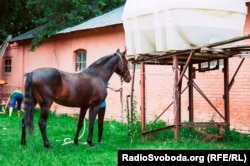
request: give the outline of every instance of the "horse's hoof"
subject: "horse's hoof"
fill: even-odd
[[[22,147],[26,147],[26,144],[21,144]]]
[[[49,147],[44,147],[50,150],[53,149],[50,145]]]
[[[87,141],[87,144],[92,147],[95,145],[91,142],[93,141]]]
[[[74,139],[74,144],[77,145],[78,145],[78,139],[77,141],[75,140]]]
[[[24,146],[26,146],[26,142],[25,141],[21,141],[21,145]]]
[[[101,144],[101,142],[97,142],[96,146],[100,146]]]
[[[44,147],[48,149],[52,149],[53,148],[49,145],[44,145]]]

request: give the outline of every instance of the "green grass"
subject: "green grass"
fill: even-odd
[[[23,148],[20,144],[21,128],[21,117],[17,117],[15,111],[11,118],[6,115],[0,115],[0,162],[1,166],[15,166],[13,165],[24,166],[57,165],[69,166],[86,165],[109,165],[107,166],[117,165],[117,151],[120,149],[193,149],[215,149],[245,149],[250,150],[250,135],[245,134],[241,134],[235,131],[226,130],[226,132],[223,140],[211,140],[204,143],[202,140],[203,136],[196,132],[190,129],[184,128],[181,129],[179,138],[176,142],[173,137],[173,130],[166,130],[141,139],[140,132],[140,124],[136,124],[135,132],[132,140],[128,135],[128,126],[114,121],[106,121],[104,125],[104,131],[102,143],[103,144],[92,147],[82,143],[86,141],[88,128],[87,127],[83,136],[79,141],[78,147],[71,143],[64,145],[64,138],[73,138],[76,130],[77,120],[73,118],[63,115],[58,116],[54,114],[51,114],[48,119],[47,128],[48,137],[53,148],[50,150],[44,148],[40,132],[37,124],[39,115],[39,111],[36,111],[34,123],[35,127],[34,134],[31,136],[27,135],[27,146]],[[156,128],[166,125],[162,122],[158,122],[158,123],[148,126],[148,128]],[[96,141],[97,131],[95,129],[93,140],[94,144]],[[88,126],[88,121],[85,122]],[[97,124],[94,128],[97,129]]]

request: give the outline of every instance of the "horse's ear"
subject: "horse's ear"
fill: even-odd
[[[126,54],[126,50],[127,52],[126,46],[125,49],[123,53],[122,53],[124,57]]]
[[[116,53],[120,53],[119,47],[116,52]]]

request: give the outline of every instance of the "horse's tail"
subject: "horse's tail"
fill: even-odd
[[[25,109],[24,116],[24,124],[27,128],[29,132],[29,134],[32,134],[34,129],[33,115],[34,113],[34,98],[31,85],[32,83],[32,79],[33,73],[31,72],[32,73],[28,73],[24,76],[26,76],[25,89],[25,96],[24,111]]]

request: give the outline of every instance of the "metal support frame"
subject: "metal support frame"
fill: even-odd
[[[131,93],[129,96],[128,94],[126,99],[127,107],[127,117],[128,123],[129,123],[133,122],[134,118],[133,120],[134,116],[133,118],[134,112],[134,107],[135,109],[134,104],[134,86],[135,72],[136,64],[133,64],[132,80],[131,83]],[[130,99],[130,105],[129,102],[129,97]],[[130,106],[131,108],[128,107]]]
[[[240,63],[232,78],[229,85],[229,92],[234,83],[235,79],[236,76],[243,63],[245,59],[246,58],[243,58]]]
[[[149,131],[146,130],[146,117],[145,86],[145,63],[141,61],[141,81],[140,79],[141,87],[141,132],[143,137],[148,134],[157,132],[171,128],[174,128],[174,139],[178,139],[180,127],[190,127],[202,134],[206,136],[203,140],[207,140],[211,138],[222,138],[223,136],[224,130],[223,126],[227,126],[230,127],[230,114],[229,109],[230,111],[229,105],[230,101],[229,100],[229,91],[233,83],[235,77],[238,72],[240,67],[241,67],[244,60],[240,63],[232,79],[229,84],[229,62],[228,58],[224,58],[224,67],[223,71],[224,77],[224,93],[223,97],[224,101],[224,117],[206,96],[198,86],[193,80],[195,77],[195,73],[196,71],[192,63],[184,65],[188,67],[188,78],[184,75],[182,76],[188,79],[188,86],[180,92],[181,88],[180,89],[181,84],[177,84],[181,82],[182,77],[181,79],[178,74],[184,72],[185,69],[180,71],[178,63],[178,56],[173,56],[173,100],[165,110],[160,115],[155,121],[168,109],[174,104],[174,125],[167,126],[162,128]],[[193,97],[194,99],[193,91],[194,87],[201,95],[210,105],[220,116],[225,122],[216,122],[212,124],[201,122],[203,123],[194,122],[194,102]],[[188,87],[189,103],[188,109],[189,113],[189,120],[192,124],[187,125],[181,122],[181,95]],[[196,128],[198,126],[211,126],[219,128],[219,134],[209,134]]]
[[[230,121],[229,106],[229,63],[228,58],[225,58],[224,61],[224,71],[223,69],[224,75],[224,113],[225,121],[228,127],[230,127]]]
[[[189,121],[192,122],[194,121],[194,116],[193,112],[194,110],[193,95],[193,85],[194,73],[195,71],[193,67],[193,64],[189,64],[188,77],[189,78],[188,82],[189,92],[188,90],[189,100],[189,104],[188,108],[189,114]]]
[[[224,130],[223,126],[230,126],[229,92],[233,84],[236,75],[244,60],[244,57],[241,62],[230,82],[229,81],[229,57],[225,58],[224,56],[224,67],[223,71],[224,75],[224,93],[223,97],[224,101],[224,116],[222,115],[199,88],[193,80],[195,77],[195,68],[193,68],[192,58],[195,52],[200,50],[201,51],[203,47],[198,47],[191,50],[185,50],[173,53],[165,54],[152,58],[158,60],[167,58],[172,57],[173,63],[172,62],[173,70],[173,100],[172,102],[155,121],[172,105],[174,105],[174,125],[167,126],[162,128],[151,131],[146,131],[146,113],[145,90],[145,66],[146,62],[151,60],[152,57],[143,59],[138,61],[136,59],[133,64],[140,63],[141,71],[140,75],[141,97],[141,132],[142,136],[167,129],[174,128],[174,138],[178,140],[180,127],[190,127],[205,135],[206,136],[205,140],[212,138],[222,138],[223,136]],[[222,123],[216,122],[212,124],[194,122],[194,110],[193,91],[194,87],[224,120]],[[187,88],[189,89],[188,93],[189,99],[189,105],[188,107],[190,124],[181,123],[181,95]],[[197,126],[205,126],[210,125],[215,126],[219,128],[219,134],[210,135],[202,131],[196,129]],[[211,44],[204,46],[209,48],[242,40],[248,39],[250,38],[250,34],[242,37],[238,37],[224,41]],[[178,56],[188,54],[189,52],[189,55],[182,71],[179,71]],[[181,93],[181,83],[183,77],[188,78],[188,85]],[[185,76],[185,73],[188,68],[188,77]],[[133,93],[130,100],[132,100]]]
[[[173,87],[173,95],[174,111],[174,138],[177,139],[178,139],[179,135],[180,121],[180,92],[178,83],[179,79],[178,74],[179,76],[178,61],[178,56],[173,56]]]
[[[142,61],[140,65],[141,69],[140,77],[141,91],[141,109],[140,107],[141,111],[141,132],[145,132],[146,130],[146,116],[145,101],[145,63],[143,62]]]
[[[133,121],[133,118],[134,112],[133,112],[135,107],[133,106],[134,102],[134,82],[135,74],[136,64],[133,64],[132,80],[131,87],[131,102],[130,100],[131,108],[131,114],[130,112],[131,116],[130,120]]]

